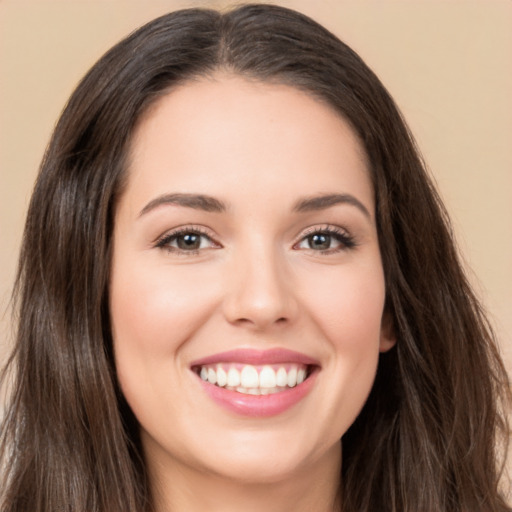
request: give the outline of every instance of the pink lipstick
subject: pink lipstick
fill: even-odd
[[[194,361],[189,368],[197,375],[203,389],[213,401],[230,411],[237,414],[254,417],[266,417],[280,414],[301,401],[313,387],[320,366],[318,361],[304,354],[284,349],[274,349],[263,351],[251,349],[238,349],[216,354]]]
[[[293,362],[319,366],[319,361],[304,354],[286,349],[277,348],[263,351],[254,349],[237,349],[212,355],[192,362],[191,367],[196,366],[214,363],[231,362],[236,362],[254,365],[273,364]]]

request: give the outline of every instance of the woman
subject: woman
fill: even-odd
[[[153,21],[117,45],[96,64],[71,96],[45,156],[28,215],[17,286],[20,321],[17,344],[10,364],[15,380],[3,428],[2,460],[6,468],[2,511],[155,511],[206,510],[425,511],[509,510],[499,492],[500,462],[496,444],[506,439],[507,379],[489,327],[460,267],[445,213],[395,105],[379,81],[354,52],[321,27],[298,13],[274,6],[248,5],[223,14],[206,10],[179,11]]]

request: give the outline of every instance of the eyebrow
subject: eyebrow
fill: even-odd
[[[139,217],[163,205],[176,205],[209,212],[221,213],[227,210],[226,204],[216,198],[202,194],[178,193],[171,193],[162,195],[150,201],[139,213]],[[367,208],[355,197],[349,194],[324,194],[301,199],[294,204],[293,211],[300,213],[306,212],[323,210],[339,204],[348,204],[356,207],[367,217],[371,219],[371,216]]]
[[[201,210],[208,212],[224,212],[226,209],[226,205],[218,199],[207,195],[199,194],[177,193],[173,193],[171,194],[164,194],[150,201],[140,212],[139,217],[153,210],[162,205],[176,205]]]
[[[305,212],[323,210],[339,204],[346,204],[354,206],[358,209],[367,217],[371,220],[371,215],[368,209],[364,205],[364,204],[355,197],[349,194],[326,194],[310,197],[299,200],[294,206],[293,211],[302,213]]]

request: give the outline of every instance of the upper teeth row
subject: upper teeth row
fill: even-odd
[[[257,367],[250,365],[244,365],[240,372],[236,367],[232,366],[225,368],[221,364],[202,366],[200,372],[200,377],[204,380],[221,387],[227,386],[230,387],[257,388],[293,387],[303,382],[306,377],[306,366],[298,364],[288,364],[287,367],[280,366],[275,369],[271,365],[266,365],[262,367]]]

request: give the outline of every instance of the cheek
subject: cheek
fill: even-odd
[[[363,354],[367,350],[378,350],[385,295],[384,276],[378,259],[376,264],[357,267],[349,266],[319,275],[304,287],[309,290],[307,297],[309,308],[327,338],[336,350]]]
[[[168,268],[162,268],[162,265],[125,265],[117,261],[116,271],[111,280],[110,308],[114,342],[118,351],[129,349],[139,351],[142,357],[162,356],[170,352],[175,352],[182,342],[201,325],[213,302],[208,293],[201,289],[201,276],[195,276],[183,271],[170,272]]]
[[[373,382],[378,359],[383,305],[383,299],[375,290],[359,288],[356,293],[350,294],[350,296],[338,295],[337,300],[329,301],[324,310],[317,313],[322,316],[321,324],[324,330],[324,334],[336,356],[333,360],[336,366],[335,375],[345,382],[341,388],[357,392],[359,388],[364,395],[368,392]]]
[[[214,302],[213,295],[199,286],[204,276],[193,275],[181,268],[174,271],[160,262],[142,262],[135,257],[128,258],[121,254],[114,261],[110,289],[110,312],[116,369],[120,386],[129,404],[142,424],[152,424],[154,412],[162,409],[162,400],[172,410],[174,388],[179,379],[181,349],[196,331],[205,323]],[[176,379],[169,379],[170,374]]]
[[[316,276],[316,285],[308,295],[309,310],[317,327],[321,330],[321,336],[327,343],[331,356],[324,374],[327,381],[324,387],[326,391],[322,398],[322,406],[326,412],[325,424],[335,425],[334,437],[342,435],[354,421],[366,401],[374,381],[378,362],[381,332],[381,324],[384,305],[385,291],[384,280],[380,265],[370,267],[338,269],[329,276]]]

